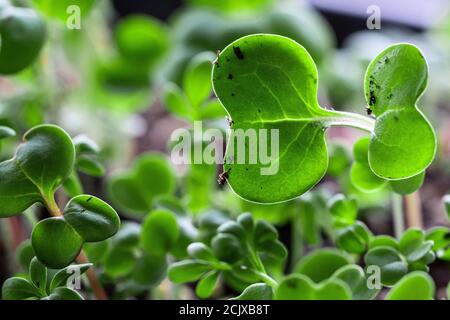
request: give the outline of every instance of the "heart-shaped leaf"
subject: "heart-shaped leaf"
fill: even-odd
[[[432,278],[428,274],[424,272],[417,271],[409,274],[403,278],[390,290],[385,299],[388,300],[431,300],[434,298],[435,290],[435,286]]]
[[[368,284],[368,280],[363,270],[360,266],[356,265],[346,265],[338,270],[333,274],[332,278],[336,278],[341,280],[348,285],[352,292],[352,300],[370,300],[374,298],[379,293],[380,289],[369,289]]]
[[[365,224],[359,221],[352,225],[338,230],[336,237],[336,243],[337,247],[346,251],[350,253],[360,254],[366,251],[370,238],[372,234]]]
[[[32,245],[37,258],[46,266],[53,269],[60,269],[66,267],[75,260],[81,250],[83,243],[83,238],[62,218],[49,218],[39,222],[34,228],[32,234]]]
[[[403,277],[408,271],[408,265],[404,258],[397,251],[390,247],[384,246],[380,246],[372,249],[368,251],[364,258],[366,266],[377,266],[380,268],[381,278],[381,282],[385,285],[389,286],[393,285]]]
[[[337,194],[331,198],[328,204],[329,210],[333,217],[333,224],[337,227],[345,227],[354,224],[356,220],[358,212],[358,206],[356,198],[351,198],[347,199],[343,194]]]
[[[352,296],[350,288],[340,279],[332,279],[326,280],[318,284],[315,283],[305,275],[297,274],[289,275],[281,281],[275,295],[277,300],[350,300]]]
[[[64,218],[68,224],[78,232],[85,242],[96,242],[101,241],[113,236],[119,230],[120,224],[120,218],[113,208],[103,201],[95,197],[87,195],[80,195],[70,200],[64,211]]]
[[[370,108],[377,119],[374,132],[369,147],[369,161],[371,169],[379,176],[386,179],[395,180],[412,177],[420,173],[428,167],[434,158],[437,144],[434,130],[424,115],[418,109],[416,103],[426,88],[428,75],[428,70],[426,60],[418,48],[410,44],[397,44],[389,47],[379,54],[369,65],[365,78],[365,90],[366,100]]]
[[[109,182],[109,187],[110,193],[114,201],[121,207],[128,212],[139,214],[141,216],[148,213],[152,208],[154,199],[158,196],[173,193],[175,189],[175,176],[173,170],[165,157],[161,155],[151,153],[140,156],[132,165],[130,169],[111,178]]]
[[[318,283],[331,277],[334,272],[344,266],[350,263],[350,259],[346,254],[339,250],[327,248],[324,248],[313,251],[301,259],[295,268],[295,272],[299,274],[303,274],[313,281]]]
[[[249,286],[238,296],[234,298],[229,299],[231,300],[272,300],[273,298],[273,290],[271,287],[264,283],[256,283]]]
[[[213,83],[216,94],[233,120],[233,130],[229,141],[236,140],[239,135],[263,129],[268,129],[266,137],[260,138],[258,132],[254,136],[254,141],[247,142],[247,145],[259,145],[259,151],[272,158],[270,163],[262,163],[264,159],[257,159],[256,163],[250,163],[251,158],[257,156],[255,150],[238,150],[239,143],[235,143],[227,148],[224,168],[228,175],[228,180],[233,190],[242,197],[251,201],[269,203],[287,200],[297,197],[311,188],[321,179],[327,170],[328,154],[325,139],[325,129],[331,125],[347,124],[370,130],[372,120],[355,114],[349,122],[346,114],[321,108],[317,101],[318,76],[316,66],[308,53],[301,45],[285,37],[259,34],[244,37],[232,43],[222,51],[213,69]],[[247,161],[236,161],[238,155],[241,159],[244,155]]]
[[[31,282],[25,279],[17,277],[13,277],[6,280],[2,287],[2,300],[20,300],[33,299],[37,299],[42,296],[38,288],[34,286]]]
[[[132,279],[137,283],[148,286],[157,286],[166,277],[167,269],[167,259],[165,254],[161,255],[144,254],[143,256],[138,259],[135,263],[134,268],[132,272]]]
[[[24,136],[24,142],[19,146],[13,159],[0,163],[0,196],[2,200],[0,203],[0,216],[5,217],[13,215],[21,212],[37,202],[42,202],[47,204],[53,202],[53,193],[64,181],[69,176],[72,171],[75,159],[75,150],[71,138],[65,131],[58,127],[53,125],[40,125],[29,130]]]
[[[175,243],[179,236],[180,232],[177,220],[174,214],[169,211],[160,209],[150,212],[144,222],[142,228],[140,243],[143,249],[152,254],[157,254],[161,255],[167,253]]]

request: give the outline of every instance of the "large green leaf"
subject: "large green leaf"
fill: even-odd
[[[377,118],[376,124],[369,147],[369,161],[371,169],[379,176],[391,180],[397,180],[411,177],[420,173],[429,166],[435,155],[437,145],[434,130],[424,115],[418,109],[416,103],[426,88],[428,73],[427,63],[423,55],[418,48],[410,44],[397,44],[389,47],[379,54],[369,65],[365,78],[365,90],[366,100],[373,113]]]
[[[10,6],[6,6],[0,13],[0,28],[1,40],[0,63],[0,73],[9,75],[19,72],[32,64],[37,57],[43,46],[46,38],[46,26],[44,20],[32,9]]]
[[[145,220],[142,227],[140,243],[143,249],[147,251],[148,253],[162,255],[168,252],[175,243],[179,236],[180,232],[177,220],[174,214],[167,210],[158,209],[160,210],[151,211]]]
[[[213,69],[213,83],[215,92],[233,120],[233,131],[229,140],[236,140],[236,136],[243,132],[235,131],[239,129],[244,131],[251,130],[267,129],[269,136],[276,129],[279,134],[279,151],[276,155],[276,147],[272,148],[271,143],[276,143],[276,137],[272,136],[274,140],[267,138],[267,145],[260,143],[261,139],[257,133],[254,141],[246,141],[246,150],[238,150],[239,143],[234,143],[234,148],[227,147],[225,170],[228,174],[228,180],[233,190],[242,197],[251,201],[269,203],[292,199],[312,188],[323,176],[327,170],[328,156],[325,140],[325,129],[331,125],[345,124],[370,129],[373,120],[354,114],[355,122],[348,121],[345,114],[321,108],[317,100],[318,76],[317,69],[310,55],[301,45],[285,37],[261,34],[244,37],[232,43],[222,51]],[[259,145],[260,150],[273,157],[271,164],[262,164],[259,158],[256,164],[250,164],[250,153],[248,145]],[[245,156],[244,165],[235,159]]]
[[[32,245],[37,258],[48,267],[54,269],[60,269],[66,267],[75,260],[81,250],[83,243],[82,237],[62,218],[48,218],[38,223],[34,228],[32,234]]]
[[[40,297],[41,295],[38,288],[34,286],[31,282],[22,278],[14,277],[6,280],[2,287],[2,300],[17,300],[36,299]]]
[[[120,218],[113,208],[103,201],[95,197],[87,195],[80,195],[70,200],[64,211],[64,219],[77,231],[86,242],[96,242],[104,240],[114,235],[119,230],[120,224]]]
[[[13,159],[0,163],[0,196],[2,200],[0,203],[0,216],[3,217],[14,215],[26,209],[36,202],[44,202],[48,204],[53,202],[53,194],[56,190],[72,172],[75,159],[75,150],[71,139],[67,133],[59,127],[52,125],[42,125],[33,128],[24,135],[24,142],[19,146]]]
[[[435,291],[435,286],[433,280],[426,272],[416,271],[406,276],[399,281],[389,292],[386,297],[386,300],[433,300]]]

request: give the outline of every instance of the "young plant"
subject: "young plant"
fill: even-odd
[[[87,262],[85,257],[81,250],[84,243],[103,241],[112,236],[119,230],[120,220],[115,210],[106,203],[96,197],[87,195],[79,195],[71,198],[62,212],[55,201],[55,193],[71,174],[74,169],[76,153],[74,145],[69,135],[59,127],[52,125],[41,125],[31,129],[25,134],[12,159],[0,163],[0,191],[2,198],[0,205],[0,217],[4,218],[20,214],[36,203],[42,204],[53,217],[45,219],[36,224],[33,229],[31,239],[33,250],[39,262],[49,268],[56,269],[65,268],[77,259],[83,264]],[[94,290],[98,290],[94,273],[87,272]],[[104,294],[97,292],[98,296]],[[14,289],[9,287],[9,291]]]
[[[352,126],[372,133],[368,151],[368,161],[371,171],[385,180],[401,180],[420,174],[429,166],[434,157],[436,149],[436,138],[432,127],[415,104],[424,91],[427,81],[427,66],[424,57],[415,46],[408,44],[398,44],[390,46],[377,56],[369,65],[365,79],[366,100],[375,119],[351,113],[332,110],[322,108],[317,101],[318,75],[314,61],[303,47],[290,39],[274,35],[259,34],[244,37],[232,43],[222,51],[213,69],[214,90],[232,119],[234,129],[279,129],[279,154],[273,159],[279,169],[274,175],[260,175],[261,164],[236,164],[231,160],[236,151],[227,148],[225,170],[228,174],[228,180],[233,190],[242,197],[252,201],[266,203],[290,200],[306,192],[321,180],[327,170],[328,158],[325,131],[332,126]],[[272,153],[269,146],[267,155]]]

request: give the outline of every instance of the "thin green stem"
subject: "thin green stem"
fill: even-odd
[[[330,116],[326,118],[326,124],[329,126],[345,126],[357,128],[369,132],[373,132],[375,125],[375,120],[372,118],[358,114],[350,112],[336,111],[330,111]]]
[[[278,287],[278,284],[276,280],[275,280],[266,273],[262,273],[262,272],[255,271],[256,275],[258,275],[260,279],[266,283],[268,285],[275,289]]]
[[[392,207],[393,219],[394,231],[395,237],[399,239],[405,229],[405,225],[403,211],[403,201],[402,196],[394,193],[392,196]]]

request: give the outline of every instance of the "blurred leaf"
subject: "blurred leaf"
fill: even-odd
[[[197,285],[195,290],[196,294],[199,298],[205,299],[210,297],[213,293],[217,285],[220,274],[220,272],[216,271],[212,271],[210,272],[205,274],[200,280]]]
[[[167,270],[167,262],[165,254],[161,255],[145,254],[137,260],[132,273],[132,279],[137,283],[148,286],[156,286],[165,278]]]
[[[393,180],[389,182],[394,192],[399,193],[397,194],[405,195],[410,194],[418,190],[422,185],[424,181],[425,175],[425,171],[422,172],[417,175],[407,179],[397,180]]]
[[[351,159],[350,155],[345,146],[338,143],[334,143],[330,146],[329,155],[329,163],[327,173],[331,176],[336,178],[344,174],[346,170],[350,167]]]
[[[339,269],[333,274],[332,278],[336,278],[341,280],[348,285],[352,292],[352,300],[370,300],[374,299],[380,290],[378,289],[368,289],[368,280],[363,270],[360,266],[356,265],[346,265]]]
[[[38,289],[31,283],[27,280],[22,278],[14,277],[6,280],[2,287],[2,300],[20,300],[35,299],[40,297],[41,295]]]
[[[328,205],[330,212],[333,217],[333,224],[337,227],[344,227],[352,225],[356,222],[356,220],[358,213],[358,206],[356,198],[347,198],[342,194],[337,194],[330,199]]]
[[[188,65],[185,71],[183,79],[183,87],[186,94],[195,110],[198,110],[200,105],[212,94],[212,85],[211,81],[212,71],[212,64],[216,56],[210,52],[204,52],[195,56]]]
[[[64,287],[67,286],[67,282],[69,278],[73,276],[75,272],[75,270],[79,271],[79,275],[81,275],[85,273],[89,268],[93,266],[90,262],[86,264],[82,264],[72,265],[58,271],[54,276],[51,281],[49,288],[50,292],[54,292],[56,288],[60,287]]]
[[[366,266],[376,266],[380,267],[381,277],[381,281],[384,285],[391,286],[398,282],[408,271],[408,264],[404,259],[397,251],[390,247],[384,246],[380,246],[369,250],[365,256],[364,259]]]
[[[24,240],[19,246],[16,251],[16,259],[20,264],[23,270],[28,270],[28,269],[30,265],[31,261],[35,255],[34,251],[30,240]]]
[[[238,296],[234,298],[229,299],[232,300],[248,300],[246,301],[253,300],[272,300],[273,298],[273,290],[271,287],[264,283],[256,283],[249,286]]]
[[[0,125],[0,140],[11,137],[13,137],[17,134],[16,133],[12,128],[6,126]]]
[[[140,243],[142,247],[146,252],[157,255],[162,255],[168,252],[175,243],[179,236],[180,232],[178,224],[175,215],[170,211],[159,209],[160,210],[155,210],[149,213],[142,226],[142,229]]]
[[[359,221],[356,222],[356,223],[347,227],[337,230],[336,240],[336,244],[338,248],[342,249],[349,253],[361,254],[365,252],[372,234],[365,224]]]
[[[59,287],[54,290],[47,298],[49,299],[47,300],[84,300],[83,298],[79,293],[72,289],[64,287]]]
[[[388,300],[433,300],[435,292],[435,286],[433,281],[431,277],[427,274],[423,272],[417,271],[403,277],[394,287],[390,290],[385,299]]]
[[[344,253],[339,250],[327,248],[323,248],[314,251],[303,257],[297,264],[295,268],[295,273],[305,275],[313,281],[318,283],[331,277],[334,272],[343,266],[350,264],[350,260],[348,256]]]
[[[77,162],[76,163],[78,170],[88,175],[95,177],[100,177],[104,175],[105,173],[105,169],[103,165],[96,159],[92,156],[82,155],[77,158]]]
[[[203,262],[199,262],[194,260],[184,260],[170,265],[168,272],[168,276],[171,281],[175,283],[193,282],[197,280],[206,272],[210,271],[212,268],[211,266]]]

